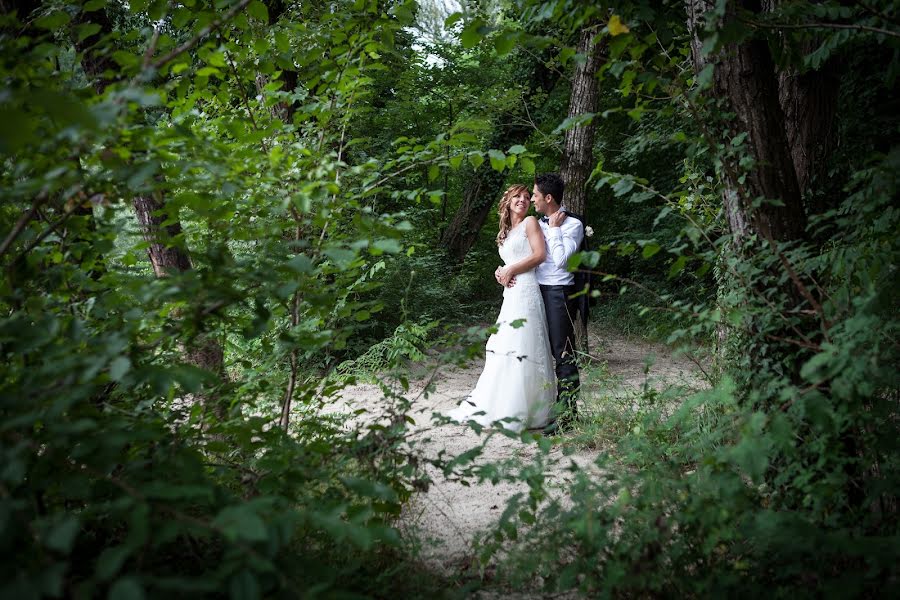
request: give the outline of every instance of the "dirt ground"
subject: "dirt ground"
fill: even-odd
[[[467,486],[447,479],[437,470],[431,474],[433,482],[427,492],[418,494],[409,504],[401,519],[400,526],[407,538],[421,540],[420,557],[431,568],[449,575],[460,572],[473,559],[473,542],[478,535],[492,528],[500,517],[508,499],[518,492],[527,492],[527,485],[521,482],[492,484],[488,481]],[[582,375],[581,414],[589,414],[596,398],[633,393],[646,383],[657,388],[680,383],[696,387],[702,385],[699,371],[689,359],[673,355],[666,347],[632,339],[605,330],[591,329],[589,336],[593,359],[591,368]],[[442,450],[451,455],[459,454],[483,442],[486,434],[478,434],[467,426],[450,424],[435,426],[431,423],[432,413],[445,413],[459,404],[474,387],[482,369],[483,359],[462,368],[449,366],[439,368],[431,379],[433,386],[429,394],[421,393],[427,381],[411,381],[407,397],[414,398],[412,416],[416,423],[412,428],[412,440],[429,455],[435,456]],[[536,445],[494,434],[477,462],[484,463],[516,458],[528,462],[540,452]],[[569,472],[567,468],[573,460],[581,469],[594,470],[597,450],[578,450],[566,455],[559,439],[551,450],[547,474],[549,478],[562,482]],[[347,388],[335,409],[349,412],[361,408],[369,409],[371,417],[377,416],[381,392],[377,386],[366,384]],[[648,356],[652,363],[648,368]]]

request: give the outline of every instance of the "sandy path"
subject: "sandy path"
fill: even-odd
[[[468,486],[446,479],[440,471],[430,472],[433,482],[429,490],[416,496],[404,512],[400,525],[409,538],[421,540],[420,556],[428,566],[449,575],[463,570],[473,559],[473,542],[478,535],[493,527],[501,516],[507,500],[517,493],[529,491],[523,482],[493,484],[489,481]],[[584,380],[580,411],[589,414],[593,405],[605,398],[633,393],[647,382],[657,388],[665,384],[682,382],[697,385],[696,368],[688,359],[673,356],[665,347],[625,338],[607,331],[591,330],[591,347],[595,354],[595,365],[601,365],[596,372],[606,371],[605,376]],[[431,426],[431,416],[433,412],[445,413],[456,406],[474,386],[482,369],[483,361],[476,361],[464,368],[450,366],[440,367],[432,380],[432,392],[420,395],[426,381],[411,382],[408,397],[415,398],[411,415],[416,421],[411,437],[427,455],[436,456],[442,450],[451,455],[457,455],[483,442],[485,437],[464,426],[454,425]],[[517,458],[527,464],[541,452],[534,443],[528,444],[500,435],[493,435],[477,462],[481,464]],[[572,461],[582,469],[595,470],[596,450],[569,450],[567,455],[560,443],[550,451],[550,463],[545,471],[550,481],[564,482]],[[376,413],[381,391],[374,385],[359,385],[344,389],[340,409],[367,408]],[[645,360],[649,354],[656,360],[645,375]]]

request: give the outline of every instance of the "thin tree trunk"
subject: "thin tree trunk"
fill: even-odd
[[[587,216],[587,195],[586,184],[594,165],[593,154],[594,132],[594,124],[591,122],[571,128],[565,132],[565,146],[561,161],[560,174],[565,184],[564,202],[567,208],[576,214]],[[602,58],[599,45],[593,42],[595,31],[593,27],[587,26],[581,31],[576,51],[585,57],[585,61],[577,64],[574,71],[568,114],[569,119],[597,112],[599,105],[599,88],[597,73],[602,63]]]
[[[565,184],[565,191],[563,201],[568,210],[587,218],[587,195],[586,184],[594,166],[593,146],[594,142],[594,125],[592,121],[588,123],[578,125],[566,131],[564,152],[562,156],[560,174]],[[599,45],[594,43],[595,28],[588,25],[581,30],[576,52],[585,57],[584,61],[577,64],[574,71],[568,114],[569,119],[597,113],[599,105],[599,88],[597,73],[602,63],[602,59]],[[577,348],[585,353],[589,351],[586,316],[581,314],[574,315],[574,324]]]
[[[486,165],[482,165],[465,187],[462,202],[444,233],[442,242],[447,249],[451,257],[458,261],[462,260],[474,244],[492,207],[498,199],[505,177],[502,173],[497,172]]]
[[[441,242],[454,260],[461,261],[475,243],[490,211],[497,204],[506,177],[486,165],[482,165],[465,187],[462,201],[443,234]],[[505,149],[513,145],[525,143],[533,130],[528,113],[540,109],[539,105],[528,104],[521,107],[521,114],[510,115],[494,127],[495,133],[487,144],[487,148]],[[548,68],[543,61],[536,61],[529,58],[528,64],[531,70],[526,78],[529,88],[542,91],[538,96],[544,101],[559,79],[559,71]],[[526,104],[531,99],[525,99]]]
[[[288,9],[290,4],[284,0],[264,0],[267,10],[269,28],[275,26]],[[278,102],[270,108],[270,112],[273,117],[287,123],[291,123],[296,107],[295,102]],[[294,92],[298,84],[298,71],[287,69],[282,69],[279,79],[281,83],[281,91],[288,92]],[[256,87],[259,94],[263,94],[263,88],[271,81],[267,75],[260,73],[255,78]]]
[[[162,224],[169,220],[164,202],[158,192],[157,195],[141,195],[134,198],[133,203],[136,215],[141,226],[144,239],[148,242],[148,253],[155,275],[159,278],[191,270],[193,266],[187,250],[172,243],[183,233],[180,224],[177,220],[167,225]],[[186,362],[218,375],[223,381],[226,377],[223,350],[218,340],[212,335],[200,334],[184,350]],[[205,395],[201,398],[207,408],[211,408],[218,417],[224,416],[224,407],[220,406],[215,397]]]

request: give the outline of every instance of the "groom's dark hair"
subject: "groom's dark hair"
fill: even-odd
[[[543,195],[551,195],[558,204],[562,204],[564,188],[564,183],[561,177],[556,173],[546,173],[535,176],[535,184]]]

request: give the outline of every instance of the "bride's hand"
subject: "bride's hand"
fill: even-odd
[[[514,284],[514,277],[511,271],[508,267],[500,267],[497,272],[498,281],[505,287],[509,287]]]

